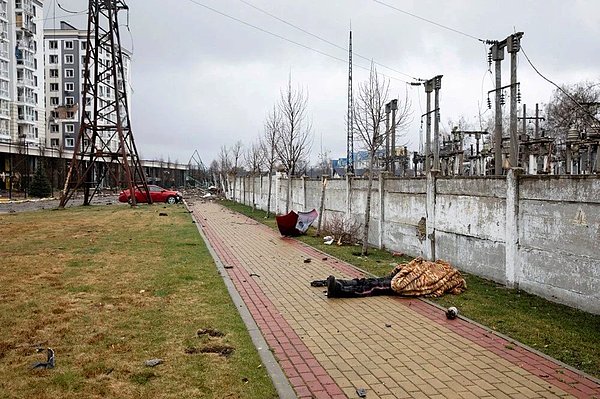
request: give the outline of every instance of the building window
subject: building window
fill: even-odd
[[[66,82],[65,85],[65,91],[70,92],[74,91],[74,83],[72,82]]]
[[[49,64],[58,64],[58,55],[49,55]]]
[[[50,40],[49,43],[49,49],[58,49],[58,44],[57,40]]]
[[[50,91],[57,92],[59,89],[59,84],[57,83],[50,83]]]
[[[57,119],[59,116],[59,115],[58,111],[51,111],[50,114],[51,114],[51,118]]]
[[[65,138],[65,147],[74,147],[74,138]]]
[[[65,97],[65,104],[69,106],[72,106],[74,103],[74,97]]]
[[[66,118],[69,119],[75,119],[75,115],[74,112],[70,111],[66,112]]]
[[[54,106],[58,106],[59,104],[59,98],[57,97],[50,97],[50,105]]]
[[[82,41],[81,44],[81,50],[86,50],[87,48],[87,43],[86,41]]]
[[[58,133],[59,131],[59,125],[57,124],[51,124],[50,127],[50,132],[53,133]]]
[[[72,124],[65,124],[65,133],[74,133],[74,125]]]
[[[67,49],[73,49],[73,41],[68,40],[70,41],[64,41],[64,48]]]
[[[49,72],[49,77],[52,78],[57,78],[59,77],[59,73],[58,69],[50,69]]]
[[[74,56],[72,54],[68,54],[64,56],[65,64],[73,64],[74,62]]]
[[[67,78],[73,78],[74,76],[74,69],[65,69],[65,75],[64,73],[66,79]]]
[[[59,145],[59,140],[58,138],[54,138],[50,140],[50,143],[51,147],[58,147]]]

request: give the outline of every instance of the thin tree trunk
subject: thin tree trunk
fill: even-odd
[[[367,195],[365,211],[365,222],[363,234],[362,252],[361,255],[364,256],[368,255],[368,238],[370,218],[371,198],[372,197],[371,192],[373,181],[373,171],[374,151],[371,151],[369,162],[369,166],[368,171],[369,174],[368,181]]]
[[[269,170],[268,181],[268,191],[267,206],[267,210],[265,218],[268,218],[270,215],[271,202],[272,186],[272,166]]]
[[[291,200],[291,176],[288,175],[287,182],[287,189],[286,208],[286,214],[289,213]]]

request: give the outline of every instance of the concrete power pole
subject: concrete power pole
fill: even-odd
[[[434,113],[434,153],[433,168],[436,170],[440,170],[440,165],[439,154],[440,150],[439,141],[439,122],[440,118],[439,109],[439,91],[441,88],[441,81],[442,75],[439,75],[434,78],[434,88],[435,92]]]
[[[387,103],[385,106],[386,120],[386,141],[385,146],[386,144],[385,157],[385,170],[388,171],[390,170],[390,128],[389,124],[390,120],[389,119],[390,117],[391,103]]]
[[[524,32],[518,32],[508,37],[506,40],[507,51],[511,56],[511,78],[510,91],[511,95],[510,110],[510,138],[509,159],[510,167],[518,167],[518,156],[519,144],[517,128],[517,103],[519,95],[517,91],[519,83],[517,81],[517,54],[520,48],[520,40]]]
[[[427,175],[431,169],[431,157],[432,153],[431,148],[431,93],[433,90],[433,84],[432,80],[429,80],[424,83],[426,94],[426,109],[426,133],[425,156],[425,171]]]
[[[397,104],[399,100],[395,99],[390,102],[391,106],[392,113],[391,132],[391,150],[392,158],[391,170],[392,176],[395,176],[396,149],[396,112],[398,108]]]
[[[495,118],[494,141],[494,175],[502,175],[502,117],[501,68],[501,62],[504,58],[504,51],[503,46],[499,43],[494,43],[491,49],[492,55],[492,59],[495,63]]]

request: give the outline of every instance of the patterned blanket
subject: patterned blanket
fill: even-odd
[[[458,294],[466,290],[466,283],[458,270],[452,267],[449,263],[442,260],[438,260],[434,262],[427,261],[420,257],[411,260],[411,262],[398,265],[394,270],[391,285],[392,289],[397,293],[404,296],[414,296],[437,297],[447,293]]]

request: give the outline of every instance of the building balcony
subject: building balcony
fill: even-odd
[[[33,106],[37,105],[33,96],[29,96],[19,95],[17,97],[17,102],[23,103],[29,105],[33,105]]]
[[[17,78],[17,84],[20,85],[28,86],[32,88],[36,88],[34,79],[26,78]],[[2,73],[3,72],[0,72],[0,76],[3,76]],[[8,71],[7,74],[8,76]]]
[[[33,71],[35,71],[35,64],[33,60],[25,59],[18,59],[17,57],[17,68],[22,67],[28,68],[29,69]]]
[[[19,114],[17,117],[17,123],[20,124],[35,125],[36,123],[35,117],[34,115],[24,114]]]

